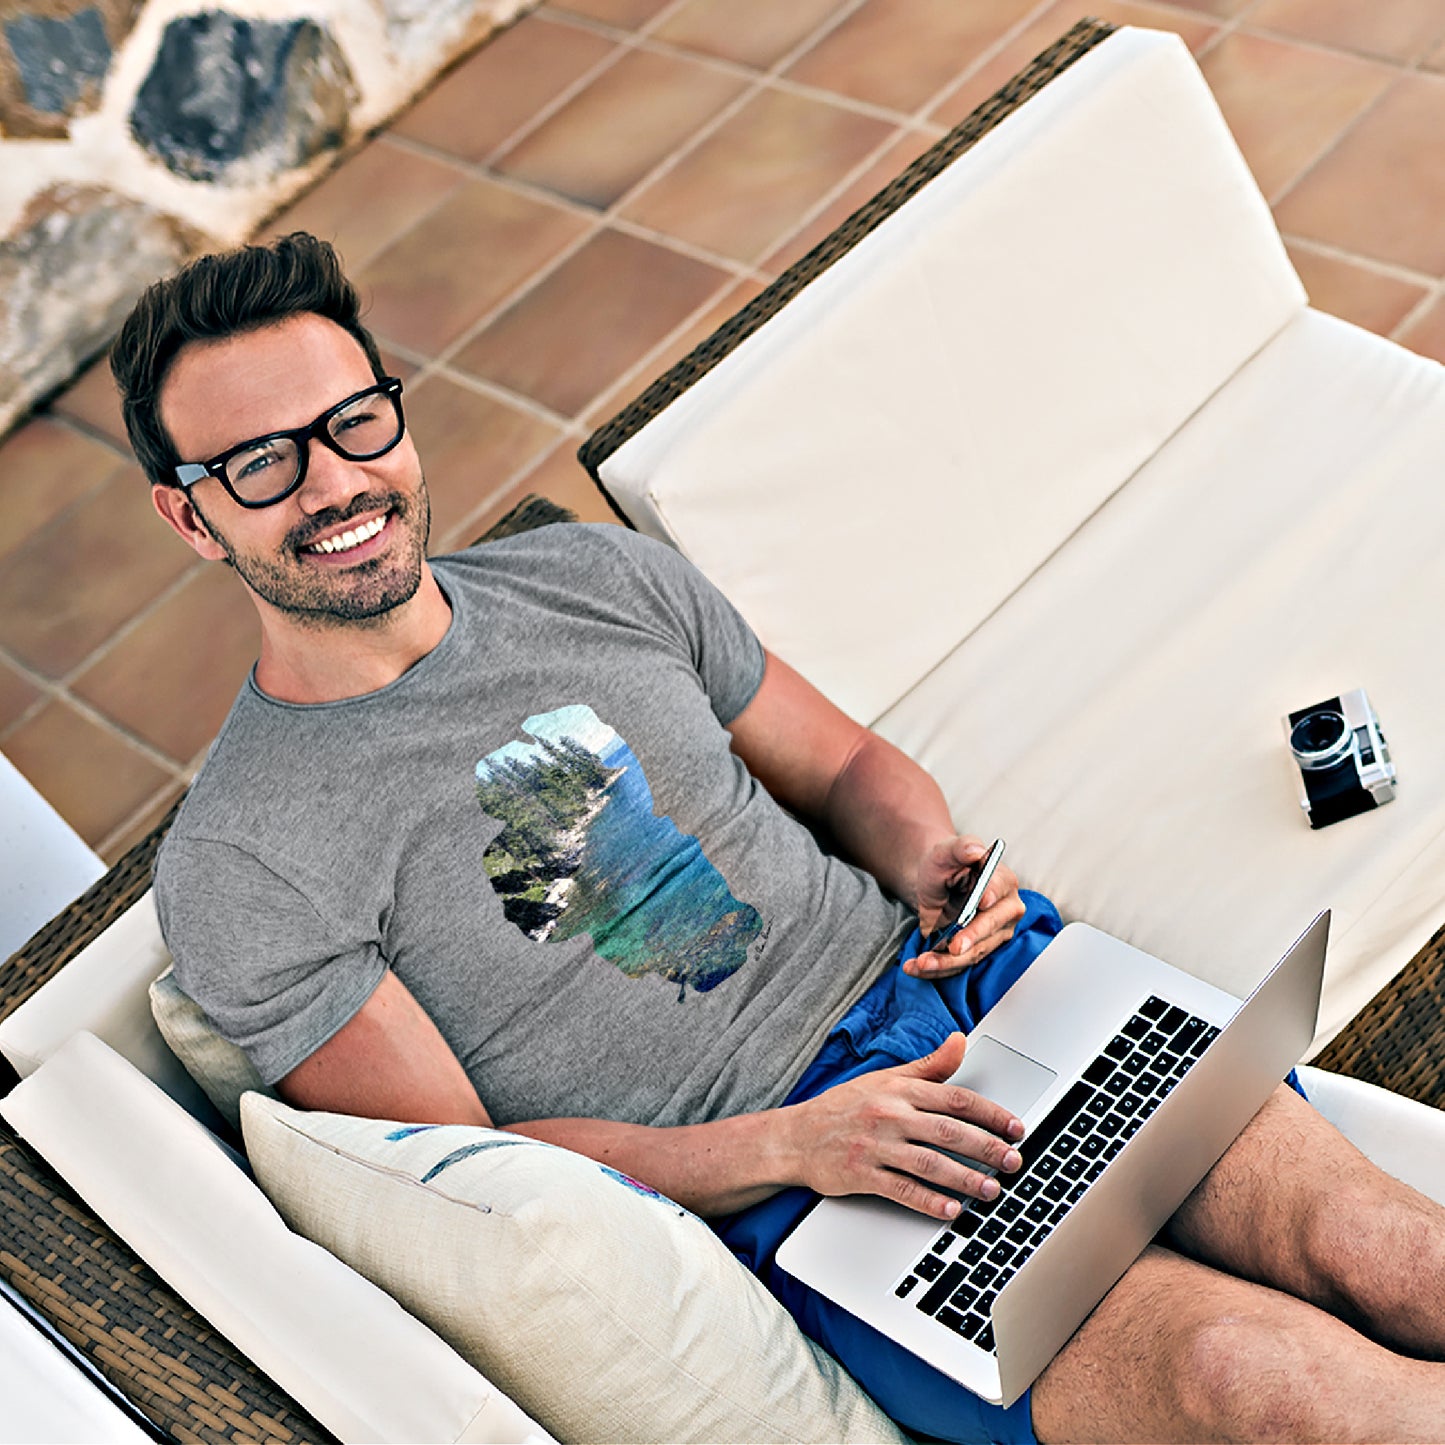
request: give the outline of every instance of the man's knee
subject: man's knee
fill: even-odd
[[[1202,1319],[1186,1330],[1178,1342],[1175,1384],[1181,1424],[1190,1438],[1248,1441],[1317,1440],[1321,1409],[1334,1386],[1321,1377],[1307,1344],[1295,1330],[1261,1313],[1237,1312]]]
[[[1149,1249],[1123,1279],[1036,1384],[1033,1400],[1035,1428],[1040,1440],[1090,1439],[1307,1440],[1321,1438],[1322,1410],[1338,1385],[1319,1376],[1309,1308],[1156,1247]]]

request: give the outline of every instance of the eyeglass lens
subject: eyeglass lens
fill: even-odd
[[[398,440],[402,429],[401,413],[394,397],[379,391],[360,395],[328,418],[325,429],[336,451],[350,460],[364,460],[384,452]],[[295,480],[302,465],[302,451],[293,437],[266,438],[226,459],[226,480],[237,496],[247,502],[263,502],[284,493]]]

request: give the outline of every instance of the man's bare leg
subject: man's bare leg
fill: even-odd
[[[1438,1442],[1445,1438],[1445,1365],[1408,1359],[1374,1343],[1314,1306],[1272,1289],[1235,1278],[1157,1246],[1151,1246],[1094,1312],[1035,1384],[1031,1405],[1034,1430],[1043,1442],[1282,1441]]]
[[[1445,1360],[1445,1209],[1382,1172],[1292,1090],[1280,1088],[1173,1218],[1163,1238],[1171,1247],[1226,1272],[1273,1287],[1319,1306],[1393,1349],[1435,1360]]]
[[[1445,1366],[1427,1361],[1445,1358],[1445,1210],[1380,1172],[1291,1090],[1278,1091],[1172,1220],[1165,1237],[1193,1260],[1159,1247],[1145,1253],[1039,1380],[1033,1396],[1034,1426],[1042,1439],[1338,1439],[1445,1440]],[[1426,1359],[1411,1359],[1374,1340]]]

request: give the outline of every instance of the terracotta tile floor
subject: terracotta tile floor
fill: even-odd
[[[1315,304],[1445,361],[1445,0],[775,0],[553,0],[465,61],[266,231],[309,228],[334,240],[365,289],[388,362],[407,380],[410,420],[429,469],[439,549],[470,538],[533,489],[600,521],[611,519],[572,455],[582,439],[1082,14],[1178,31],[1196,56],[1272,205]],[[114,859],[184,788],[255,652],[251,608],[227,574],[199,562],[156,521],[127,450],[107,372],[98,365],[0,447],[0,747],[103,855]]]

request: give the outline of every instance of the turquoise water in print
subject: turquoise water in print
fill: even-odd
[[[681,832],[669,817],[658,817],[643,769],[629,747],[620,741],[601,756],[606,766],[626,769],[608,788],[606,805],[591,823],[572,890],[553,937],[591,933],[595,951],[629,974],[654,973],[678,983],[680,1002],[688,987],[706,993],[745,964],[749,947],[762,928],[757,910],[737,900],[695,837]]]
[[[538,941],[590,935],[595,952],[632,978],[653,974],[678,986],[677,1000],[712,989],[742,967],[763,925],[757,910],[736,898],[697,840],[657,813],[643,767],[626,742],[584,705],[526,719],[523,728],[536,742],[508,744],[478,764],[478,797],[485,809],[507,822],[483,860],[509,920]]]

